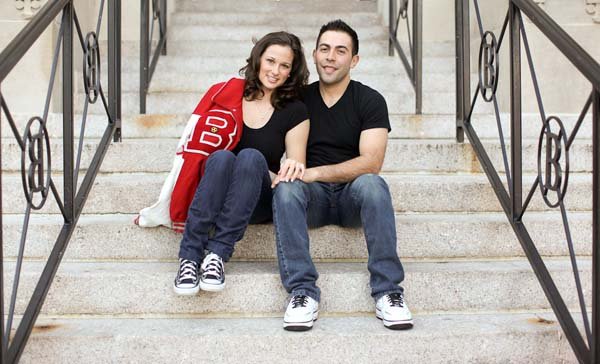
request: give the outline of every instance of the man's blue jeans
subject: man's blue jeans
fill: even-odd
[[[394,212],[388,186],[380,176],[367,173],[347,184],[317,182],[308,184],[298,180],[293,182],[281,183],[276,187],[273,198],[273,217],[275,228],[279,266],[282,282],[286,290],[293,295],[302,293],[320,302],[320,290],[316,285],[318,274],[310,256],[308,227],[317,227],[332,224],[348,227],[363,226],[368,252],[368,269],[370,273],[371,296],[376,300],[389,293],[404,292],[400,284],[404,278],[404,271],[397,254],[397,245]]]
[[[235,243],[241,240],[249,223],[263,223],[271,220],[272,216],[271,204],[272,196],[271,182],[265,157],[258,150],[248,148],[240,151],[237,156],[229,151],[222,150],[212,153],[206,163],[205,171],[200,181],[189,209],[179,253],[180,258],[201,262],[204,256],[204,249],[208,250],[228,261],[233,253]]]

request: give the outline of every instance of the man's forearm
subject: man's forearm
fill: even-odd
[[[307,169],[305,173],[305,180],[308,182],[321,181],[319,182],[342,183],[349,182],[364,174],[374,173],[375,174],[379,173],[381,166],[371,158],[366,156],[360,156],[339,164],[322,166]]]

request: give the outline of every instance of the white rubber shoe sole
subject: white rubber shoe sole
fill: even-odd
[[[284,319],[283,327],[285,330],[290,331],[307,331],[311,329],[313,327],[314,321],[316,321],[318,317],[318,310],[313,313],[313,319],[305,322],[286,322]]]
[[[411,329],[413,326],[413,321],[411,317],[411,319],[401,320],[388,320],[384,319],[381,310],[377,309],[376,312],[376,317],[381,320],[382,320],[385,327],[389,329],[396,330],[404,330]]]
[[[190,296],[197,295],[200,289],[198,285],[194,287],[178,287],[173,284],[173,287],[174,291],[177,295],[186,296]]]
[[[213,292],[218,292],[222,291],[225,287],[225,282],[218,284],[214,284],[206,282],[204,282],[201,280],[198,287],[204,291]]]

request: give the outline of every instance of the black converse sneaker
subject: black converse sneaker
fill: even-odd
[[[176,294],[181,295],[196,295],[199,291],[198,266],[196,262],[190,260],[179,258],[179,268],[176,277],[174,281],[174,290]]]
[[[201,265],[201,269],[200,288],[205,291],[215,292],[222,291],[225,287],[225,281],[224,266],[222,258],[218,255],[210,252],[204,259]]]

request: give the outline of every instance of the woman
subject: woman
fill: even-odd
[[[206,162],[204,172],[189,208],[179,255],[179,267],[174,283],[174,291],[181,295],[195,295],[200,289],[208,291],[221,291],[225,286],[224,263],[228,261],[233,252],[235,243],[242,238],[248,223],[259,223],[271,220],[272,188],[279,182],[302,178],[304,172],[305,152],[309,129],[308,115],[305,106],[298,99],[301,90],[308,80],[308,70],[300,41],[295,35],[285,32],[274,32],[266,35],[255,44],[245,66],[240,71],[245,80],[235,79],[219,86],[211,99],[224,98],[224,95],[240,95],[231,90],[237,87],[243,88],[242,97],[235,100],[228,99],[220,103],[226,105],[241,104],[243,125],[241,138],[234,150],[220,150],[212,153]],[[286,161],[279,165],[284,151],[286,155]],[[234,105],[230,110],[233,116],[237,110]]]

